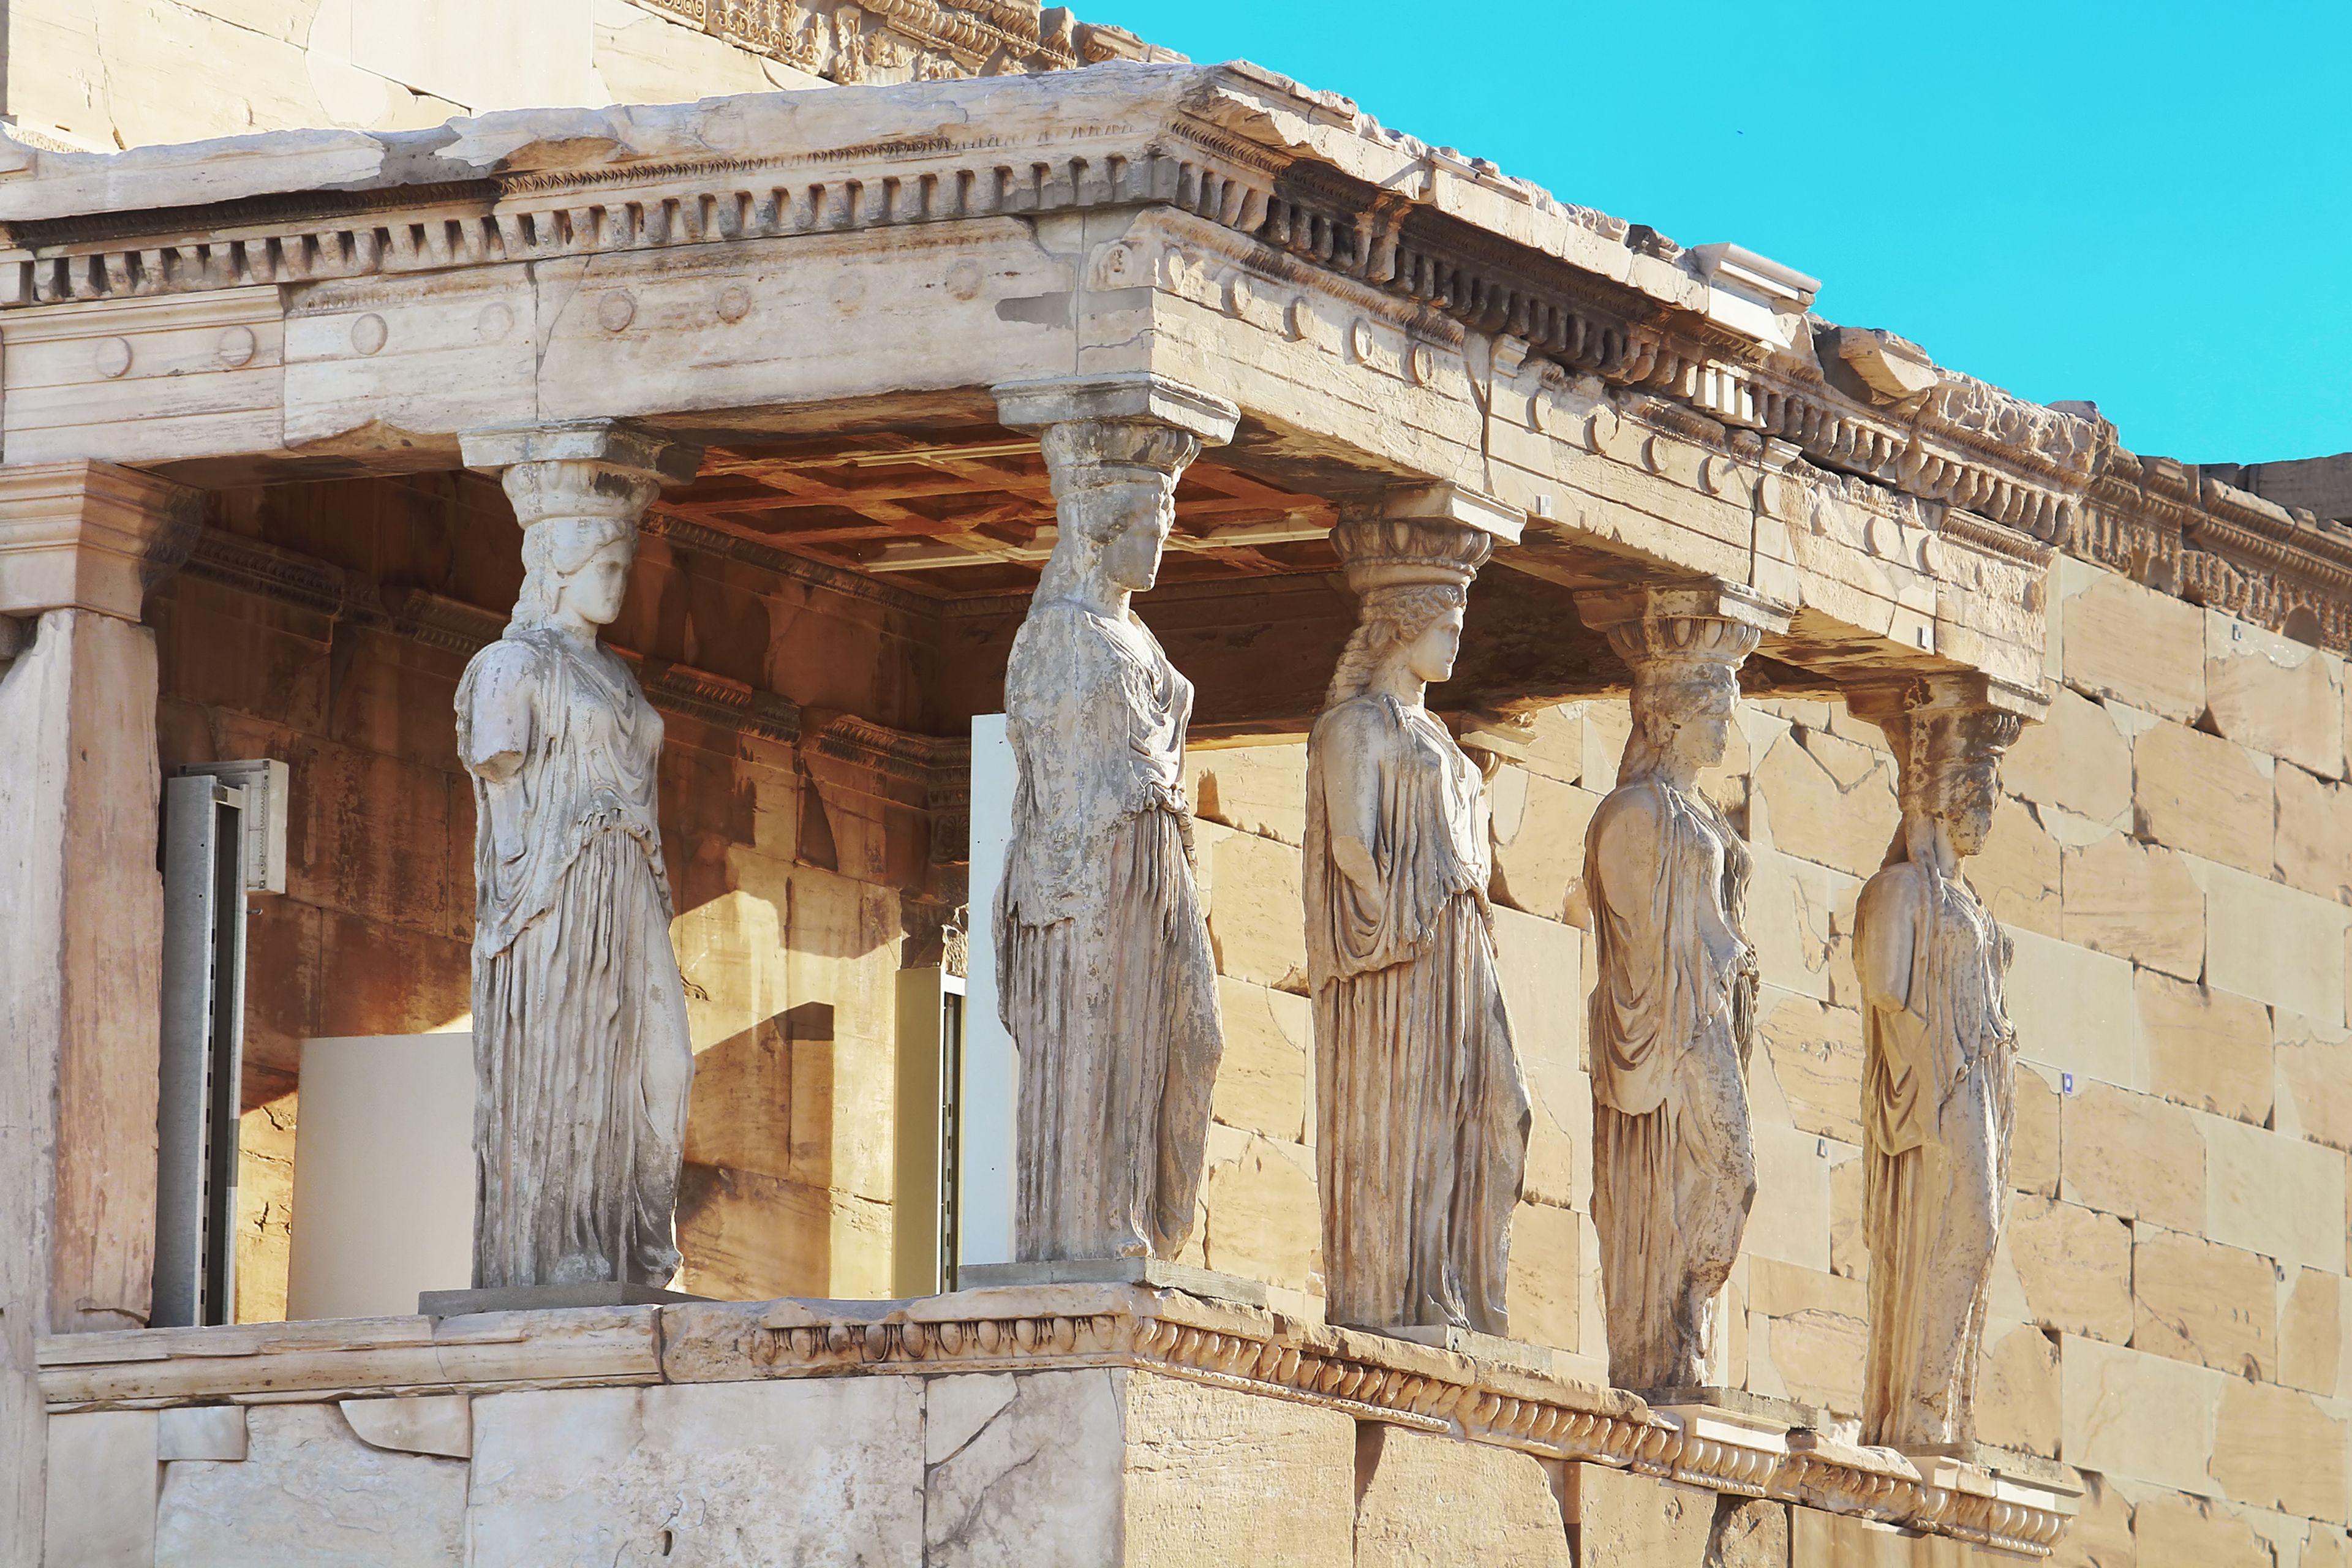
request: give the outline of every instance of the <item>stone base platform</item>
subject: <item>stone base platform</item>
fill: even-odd
[[[699,1303],[163,1330],[47,1338],[37,1345],[47,1417],[50,1562],[170,1564],[338,1561],[506,1568],[619,1563],[717,1564],[788,1562],[1153,1568],[1233,1563],[1317,1568],[1473,1562],[1502,1568],[1987,1568],[2044,1557],[2074,1510],[2072,1473],[2054,1467],[2037,1482],[1957,1457],[1924,1460],[1837,1443],[1818,1431],[1696,1426],[1632,1395],[1380,1334],[1299,1323],[1258,1308],[1128,1283],[980,1289],[908,1301]]]
[[[576,1308],[679,1304],[709,1300],[651,1286],[629,1284],[591,1283],[425,1291],[419,1294],[418,1314],[435,1318],[462,1316],[486,1312]]]

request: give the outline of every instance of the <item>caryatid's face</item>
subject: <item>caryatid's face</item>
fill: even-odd
[[[1956,855],[1964,858],[1979,853],[1990,837],[1997,797],[1997,784],[1990,768],[1973,767],[1963,770],[1949,782],[1945,818],[1949,843]]]
[[[1405,649],[1405,658],[1415,679],[1428,684],[1439,684],[1450,679],[1457,660],[1465,625],[1465,610],[1457,606],[1433,619]]]
[[[632,542],[620,540],[602,547],[583,566],[562,578],[558,607],[568,608],[588,625],[603,626],[618,617],[626,592],[635,552]]]
[[[1111,587],[1130,592],[1146,592],[1155,584],[1163,546],[1173,522],[1173,500],[1164,487],[1139,482],[1106,487],[1096,503],[1115,509],[1119,521],[1105,543],[1101,560],[1103,572]]]
[[[1671,704],[1670,721],[1675,726],[1672,745],[1676,754],[1696,768],[1713,767],[1726,756],[1737,693],[1736,680],[1727,673],[1719,677],[1681,684],[1664,699]]]

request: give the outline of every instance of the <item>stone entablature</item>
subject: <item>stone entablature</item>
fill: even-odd
[[[861,5],[795,0],[631,0],[644,9],[691,25],[718,37],[840,85],[921,81],[1060,69],[1118,59],[1180,59],[1118,27],[1077,22],[1066,6],[1043,10],[1032,0],[869,0]]]
[[[52,1418],[90,1412],[677,1384],[1109,1369],[1139,1372],[1540,1459],[1620,1469],[1730,1497],[1768,1499],[2033,1556],[2045,1556],[2072,1515],[2080,1483],[2063,1465],[1986,1449],[1972,1461],[1911,1458],[1755,1414],[1653,1408],[1631,1394],[1372,1333],[1307,1324],[1263,1309],[1129,1286],[1055,1286],[972,1290],[909,1301],[779,1301],[331,1321],[58,1337],[40,1342],[41,1384]]]

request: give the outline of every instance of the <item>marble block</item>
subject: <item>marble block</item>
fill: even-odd
[[[1201,1298],[1258,1307],[1267,1305],[1267,1289],[1264,1282],[1150,1257],[1058,1259],[998,1264],[960,1266],[956,1280],[961,1290],[1055,1285],[1124,1284],[1178,1290]]]
[[[424,1291],[418,1296],[418,1314],[437,1319],[500,1311],[678,1304],[709,1300],[645,1285],[624,1283],[590,1283]]]

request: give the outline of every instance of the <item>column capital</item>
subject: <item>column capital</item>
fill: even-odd
[[[1151,372],[1129,372],[1101,375],[1028,380],[1001,384],[992,388],[1002,424],[1015,430],[1040,431],[1056,425],[1087,422],[1163,426],[1188,433],[1203,445],[1223,445],[1231,439],[1239,418],[1239,408],[1220,397]]]
[[[2008,719],[2010,739],[1999,742],[2005,749],[2022,724],[2042,721],[2049,705],[2045,690],[2016,686],[1978,670],[1907,674],[1891,673],[1885,678],[1853,682],[1844,688],[1845,703],[1852,713],[1884,729],[1918,718],[1948,719],[1979,713],[1989,721]]]
[[[82,459],[49,464],[0,466],[0,615],[28,616],[60,607],[90,610],[134,623],[140,620],[144,595],[185,560],[202,523],[202,492],[144,472],[99,460]]]
[[[1794,610],[1745,584],[1714,579],[1636,584],[1579,593],[1575,600],[1579,615],[1589,629],[1609,635],[1613,645],[1636,628],[1675,620],[1717,620],[1750,629],[1755,636],[1745,639],[1750,650],[1762,636],[1786,632]]]
[[[626,420],[591,420],[479,429],[462,433],[461,453],[467,468],[499,478],[524,529],[557,517],[611,516],[634,523],[665,484],[690,481],[699,467],[701,449]]]
[[[1525,525],[1526,511],[1493,497],[1447,481],[1412,481],[1339,499],[1338,510],[1342,526],[1373,521],[1451,523],[1475,530],[1505,543],[1518,543]]]

